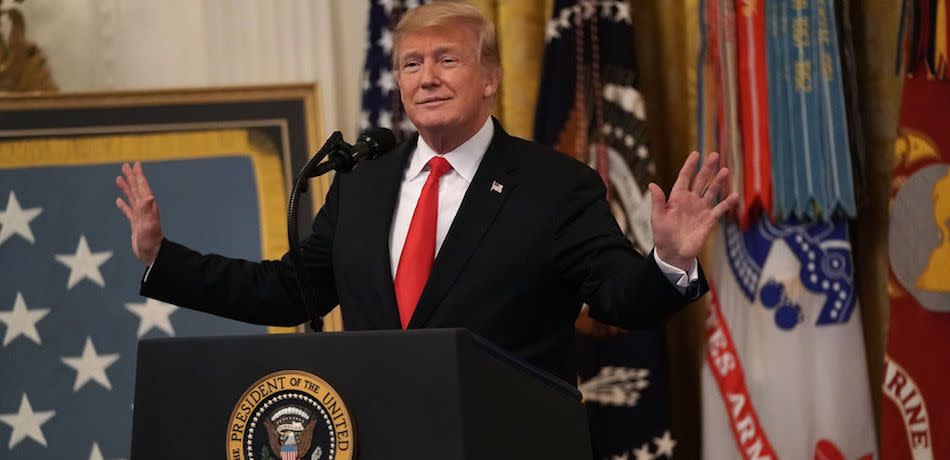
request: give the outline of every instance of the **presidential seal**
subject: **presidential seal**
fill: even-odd
[[[349,460],[354,459],[355,443],[354,429],[350,415],[340,395],[325,381],[319,377],[302,371],[288,370],[268,375],[255,382],[239,399],[231,415],[227,430],[227,459],[234,460]]]

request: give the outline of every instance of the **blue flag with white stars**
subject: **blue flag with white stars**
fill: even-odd
[[[129,224],[114,205],[118,191],[113,182],[120,169],[118,162],[8,168],[0,161],[0,419],[0,459],[113,459],[129,457],[137,341],[144,338],[181,336],[265,333],[265,329],[182,309],[138,296],[144,266],[131,253]],[[261,237],[257,180],[251,160],[238,154],[213,158],[146,162],[144,166],[161,207],[163,228],[171,237],[207,251],[255,260],[261,258]]]

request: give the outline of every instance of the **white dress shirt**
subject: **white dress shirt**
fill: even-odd
[[[447,160],[453,169],[442,177],[439,184],[438,213],[436,235],[436,255],[440,249],[468,188],[488,147],[494,133],[493,123],[490,116],[475,135],[455,149],[441,156]],[[416,148],[412,153],[402,181],[390,235],[391,275],[395,276],[410,224],[416,205],[429,174],[428,161],[438,154],[419,136]],[[688,273],[661,260],[654,250],[654,256],[660,269],[681,294],[685,292],[690,283],[698,279],[697,263],[694,261]]]
[[[441,156],[451,165],[452,170],[443,175],[439,184],[438,211],[436,234],[436,254],[437,254],[456,215],[464,196],[489,145],[494,133],[494,127],[490,116],[476,134],[455,149]],[[416,148],[412,154],[402,181],[390,235],[390,244],[392,276],[395,276],[413,214],[429,172],[428,161],[438,154],[419,136]]]

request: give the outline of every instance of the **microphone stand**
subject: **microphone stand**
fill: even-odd
[[[308,160],[297,175],[294,184],[289,200],[287,221],[290,255],[294,265],[297,282],[308,317],[311,329],[316,332],[322,331],[323,322],[317,311],[315,302],[316,296],[312,287],[305,278],[305,269],[299,239],[297,216],[297,211],[300,195],[307,192],[309,187],[309,180],[335,170],[345,172],[351,170],[356,161],[352,157],[353,149],[343,141],[342,134],[337,130],[329,138],[315,155]],[[329,156],[331,160],[319,163]]]

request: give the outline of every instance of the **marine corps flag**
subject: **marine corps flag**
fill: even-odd
[[[890,266],[888,290],[891,304],[888,338],[882,381],[881,442],[882,458],[923,460],[949,458],[950,452],[950,404],[945,369],[946,353],[950,348],[950,194],[950,134],[945,127],[950,115],[950,75],[947,64],[949,9],[946,1],[905,0],[903,10],[898,64],[910,74],[904,85],[890,196],[889,252]]]
[[[950,347],[950,193],[950,136],[946,129],[946,121],[950,116],[950,83],[947,71],[946,56],[948,39],[946,2],[908,1],[904,5],[906,21],[902,24],[906,41],[900,52],[907,58],[906,68],[913,77],[905,81],[890,196],[889,257],[890,261],[889,292],[891,304],[887,352],[884,362],[882,414],[882,456],[889,459],[940,459],[950,457],[950,396],[947,392],[945,356]]]
[[[944,363],[950,346],[950,206],[950,139],[945,124],[950,115],[950,82],[913,78],[905,82],[899,133],[896,148],[892,184],[889,244],[891,313],[882,387],[884,398],[882,404],[882,455],[888,459],[937,459],[950,457],[950,404]]]
[[[586,162],[598,171],[608,187],[611,206],[626,235],[641,252],[648,253],[653,247],[650,213],[651,205],[647,187],[654,175],[654,165],[649,155],[644,103],[640,94],[630,10],[626,1],[557,0],[546,26],[544,63],[535,121],[534,138]],[[670,430],[670,406],[664,333],[662,328],[603,336],[579,335],[577,348],[581,390],[588,408],[595,458],[673,458],[676,443]],[[581,318],[578,331],[607,330],[605,326]]]

